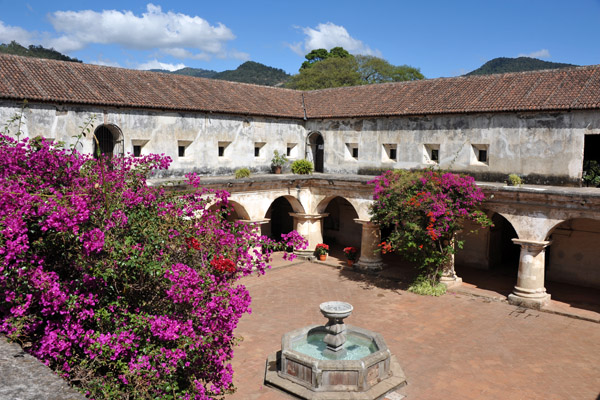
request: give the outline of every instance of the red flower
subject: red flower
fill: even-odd
[[[212,259],[211,264],[218,272],[223,273],[229,272],[232,273],[236,272],[236,268],[234,263],[232,260],[224,258],[221,256],[217,259]]]

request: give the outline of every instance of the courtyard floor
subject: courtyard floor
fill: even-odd
[[[247,286],[253,299],[252,314],[243,317],[236,331],[243,338],[232,361],[237,392],[226,399],[289,399],[289,395],[264,385],[265,361],[268,355],[280,349],[282,334],[295,328],[326,322],[318,307],[321,302],[332,300],[346,301],[354,305],[354,312],[345,322],[382,333],[391,351],[398,359],[407,377],[408,385],[397,391],[408,399],[569,399],[600,400],[600,324],[557,314],[514,307],[500,300],[503,295],[487,285],[483,290],[468,281],[461,290],[451,292],[439,298],[420,296],[404,291],[405,283],[399,276],[371,277],[355,273],[334,257],[326,263],[295,262],[288,263],[275,259],[273,268],[264,276],[243,278],[242,283]]]

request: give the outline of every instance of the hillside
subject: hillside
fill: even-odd
[[[290,75],[281,69],[270,67],[263,64],[251,61],[247,61],[234,70],[227,70],[217,74],[212,78],[217,79],[239,82],[251,83],[260,85],[273,86],[279,86],[289,79]]]
[[[176,71],[172,71],[153,69],[152,71],[200,77],[238,82],[249,83],[268,86],[277,86],[281,85],[289,79],[290,75],[283,70],[267,66],[263,64],[251,61],[247,61],[234,70],[228,70],[221,72],[196,68],[191,68],[187,67]]]
[[[539,70],[548,69],[555,69],[571,67],[575,67],[577,65],[570,64],[549,62],[533,58],[525,57],[512,58],[500,57],[491,60],[487,62],[479,68],[467,74],[464,76],[497,74],[501,73],[518,72]]]
[[[220,74],[216,71],[197,68],[186,67],[179,70],[173,71],[166,70],[162,69],[151,69],[150,71],[154,72],[158,72],[175,74],[213,79],[215,78],[215,75]]]
[[[82,61],[75,58],[69,57],[53,49],[54,48],[48,49],[40,45],[39,46],[31,45],[29,47],[25,47],[14,41],[12,41],[8,44],[0,44],[0,53],[31,57],[57,60],[82,63]]]

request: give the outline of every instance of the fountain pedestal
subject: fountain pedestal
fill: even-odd
[[[353,308],[349,303],[335,301],[331,301],[320,304],[321,313],[328,319],[328,323],[325,326],[325,332],[327,332],[323,340],[327,347],[324,351],[324,355],[332,359],[341,359],[345,357],[347,352],[343,346],[346,341],[346,327],[343,321],[346,318],[351,315]]]
[[[369,330],[350,325],[345,325],[343,320],[351,314],[353,309],[349,303],[334,301],[320,304],[320,311],[329,319],[326,325],[311,325],[288,332],[283,335],[281,351],[270,355],[267,359],[265,374],[265,383],[304,399],[319,400],[381,400],[389,393],[406,384],[406,378],[398,361],[390,352],[381,335]]]

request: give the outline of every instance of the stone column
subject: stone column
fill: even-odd
[[[360,256],[358,262],[354,264],[354,267],[360,271],[372,273],[382,270],[383,266],[383,262],[381,253],[378,249],[378,247],[381,242],[381,235],[379,226],[371,221],[356,219],[354,221],[362,225],[361,246]]]
[[[296,255],[306,258],[313,258],[316,245],[323,242],[322,229],[322,219],[330,214],[326,214],[328,213],[320,214],[289,213],[289,215],[293,217],[294,221],[294,229],[308,241],[308,247],[304,250],[295,251]]]
[[[453,253],[450,258],[449,265],[445,266],[440,281],[442,283],[448,288],[462,285],[462,279],[456,275],[455,268],[455,256]],[[452,243],[454,247],[454,240],[453,238]]]
[[[545,274],[545,248],[551,243],[548,241],[536,241],[516,239],[512,239],[514,243],[520,245],[521,249],[518,274],[517,283],[513,290],[513,293],[508,296],[509,303],[530,308],[539,309],[548,303],[550,299],[550,295],[546,291],[544,286]]]
[[[268,223],[271,219],[263,219],[259,220],[239,220],[242,222],[247,225],[251,227],[252,232],[257,234],[260,235],[261,233],[261,225]],[[260,246],[256,246],[252,248],[260,253],[262,253],[262,249]]]

